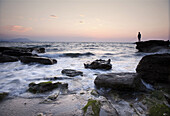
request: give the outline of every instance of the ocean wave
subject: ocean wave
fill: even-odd
[[[56,58],[61,56],[61,54],[39,54],[39,56],[44,57],[52,58]]]
[[[92,56],[96,55],[90,52],[85,52],[87,53],[59,53],[55,54],[57,53],[43,54],[39,54],[39,56],[44,57],[52,58],[63,57],[70,57],[74,58],[75,57],[88,56]]]
[[[74,57],[87,56],[91,56],[96,55],[90,52],[85,52],[87,53],[63,53],[63,57]]]
[[[106,53],[103,55],[115,55],[112,53]]]

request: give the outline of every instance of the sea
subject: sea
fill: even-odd
[[[56,90],[42,94],[33,94],[27,91],[29,83],[34,82],[36,83],[50,81],[55,82],[59,82],[68,83],[68,91],[71,93],[79,93],[82,91],[86,91],[91,90],[95,88],[94,81],[98,74],[112,73],[131,72],[136,73],[136,68],[139,62],[145,55],[149,55],[154,53],[144,53],[140,52],[135,48],[136,44],[131,42],[131,43],[107,42],[43,42],[21,43],[9,43],[2,42],[4,43],[0,43],[0,46],[11,47],[44,47],[47,51],[44,53],[37,53],[33,50],[33,54],[37,54],[42,57],[47,57],[52,58],[57,60],[57,64],[52,65],[32,64],[24,64],[19,61],[16,62],[0,63],[0,92],[8,92],[10,97],[38,97],[47,96],[58,91]],[[84,67],[84,63],[89,62],[96,60],[97,59],[101,59],[106,60],[111,59],[112,69],[108,71],[103,70],[99,70],[85,69]],[[60,72],[64,69],[72,69],[84,72],[83,73],[83,76],[69,77],[65,76]],[[83,55],[76,57],[65,56],[66,53],[78,53]],[[62,78],[58,80],[53,80],[54,77]],[[159,53],[166,53],[166,51],[160,51]],[[93,55],[87,55],[91,53]]]

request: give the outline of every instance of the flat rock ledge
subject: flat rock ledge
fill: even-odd
[[[50,91],[57,88],[66,88],[67,89],[68,88],[68,84],[67,83],[63,83],[59,82],[53,83],[50,81],[46,82],[43,82],[36,84],[33,82],[29,84],[29,88],[28,91],[32,93],[42,93],[48,91]]]
[[[106,87],[111,88],[116,90],[125,91],[137,91],[135,90],[145,91],[145,87],[142,83],[140,79],[138,77],[136,73],[110,73],[106,74],[102,74],[97,76],[94,82],[96,86],[101,87]]]
[[[148,40],[150,41],[146,41],[136,42],[137,47],[136,45],[136,50],[137,48],[139,52],[158,52],[162,50],[170,51],[170,46],[169,48],[170,42],[169,41],[157,40]]]
[[[84,67],[86,68],[93,69],[100,69],[105,70],[109,70],[113,67],[112,66],[110,62],[112,61],[110,59],[106,60],[98,59],[100,60],[96,60],[90,63],[84,63]]]
[[[60,72],[63,74],[67,76],[71,77],[80,76],[78,75],[83,76],[83,72],[74,70],[72,69],[64,69]]]
[[[51,65],[57,63],[57,60],[43,57],[33,56],[24,56],[20,57],[21,62],[26,64],[33,63],[38,63],[47,65]]]

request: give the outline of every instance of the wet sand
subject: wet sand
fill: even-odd
[[[61,95],[55,100],[47,101],[43,98],[18,98],[20,97],[10,99],[2,100],[4,101],[0,102],[0,116],[37,116],[38,114],[41,116],[69,116],[71,115],[78,116],[82,115],[82,111],[81,109],[86,103],[87,102],[82,99],[77,98],[77,96],[73,94],[74,95]]]

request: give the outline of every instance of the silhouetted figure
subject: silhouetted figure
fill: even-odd
[[[141,35],[139,31],[138,33],[138,40],[140,43],[141,39]]]

